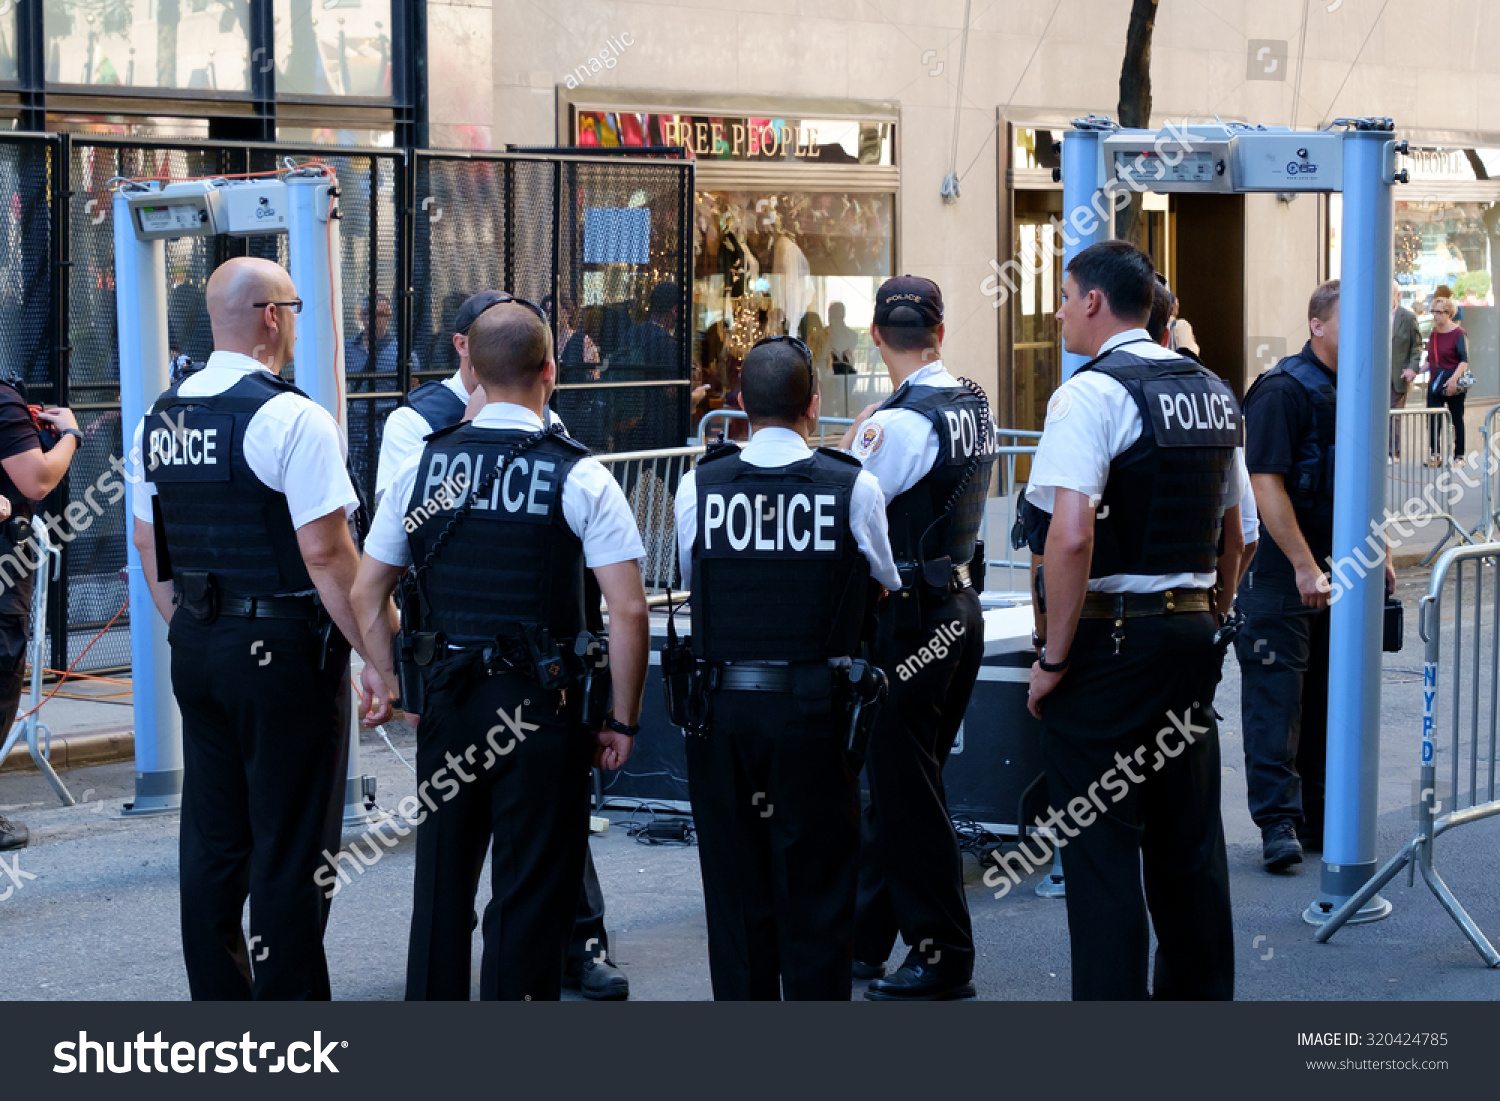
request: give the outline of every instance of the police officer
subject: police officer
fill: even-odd
[[[481,290],[463,301],[456,313],[452,341],[459,363],[458,369],[447,378],[430,380],[409,392],[405,403],[388,414],[382,433],[376,480],[377,503],[388,487],[402,461],[409,455],[420,452],[426,435],[464,420],[466,409],[478,386],[469,357],[467,333],[474,320],[489,306],[508,299],[506,293],[496,290]],[[549,408],[547,415],[548,425],[556,419]]]
[[[449,378],[427,382],[407,395],[407,402],[390,413],[384,426],[377,475],[377,498],[383,495],[406,458],[421,452],[428,434],[472,418],[473,404],[482,407],[485,392],[478,385],[468,353],[468,331],[479,315],[491,306],[513,299],[499,290],[482,290],[464,300],[456,314],[453,342],[460,366]],[[583,881],[567,953],[565,984],[593,1000],[623,1000],[629,997],[629,981],[608,956],[608,935],[604,925],[605,904],[590,848],[585,851]],[[546,424],[563,424],[548,407],[543,413]]]
[[[855,946],[855,977],[874,979],[865,993],[871,999],[938,999],[972,997],[973,944],[958,843],[946,805],[941,772],[963,719],[983,655],[983,622],[977,593],[983,579],[970,571],[983,565],[975,545],[995,456],[993,422],[982,390],[951,375],[940,360],[944,309],[939,287],[927,278],[903,276],[887,280],[877,291],[872,335],[897,389],[884,404],[864,411],[843,440],[867,471],[875,475],[886,498],[891,540],[903,587],[881,619],[874,660],[891,678],[891,697],[877,721],[866,767],[871,800],[865,808]],[[945,627],[960,633],[947,652],[906,677],[895,672]],[[882,978],[898,929],[909,950],[903,965],[891,976]]]
[[[0,715],[4,716],[3,728],[8,733],[23,691],[33,587],[33,570],[39,562],[30,542],[31,519],[38,502],[61,483],[82,440],[73,412],[64,408],[41,410],[33,419],[21,384],[0,379],[0,502],[0,556],[14,556],[16,562],[0,592]],[[27,826],[0,815],[0,851],[23,848],[30,842]]]
[[[158,609],[170,625],[173,687],[183,718],[184,779],[180,839],[182,936],[190,989],[194,999],[328,999],[331,991],[322,941],[329,906],[313,878],[340,837],[347,740],[338,705],[351,639],[359,640],[347,594],[359,564],[347,521],[356,504],[338,425],[325,410],[275,374],[291,358],[300,303],[288,273],[268,260],[236,257],[216,269],[205,291],[215,348],[206,366],[165,391],[135,431],[136,454],[143,455],[144,479],[133,495],[134,539]],[[251,959],[240,923],[247,892],[251,900]]]
[[[1149,258],[1126,241],[1109,241],[1087,248],[1070,262],[1057,315],[1066,351],[1093,358],[1053,394],[1025,499],[1048,515],[1042,566],[1045,636],[1031,679],[1028,707],[1043,721],[1046,771],[1066,877],[1074,999],[1146,999],[1150,912],[1158,942],[1153,993],[1155,998],[1228,999],[1233,991],[1232,927],[1220,803],[1219,749],[1212,700],[1224,654],[1216,644],[1216,610],[1227,610],[1239,569],[1241,500],[1249,490],[1239,450],[1240,413],[1227,386],[1195,362],[1160,346],[1142,328],[1152,304],[1153,271]]]
[[[1300,352],[1284,359],[1257,380],[1245,397],[1246,459],[1261,517],[1263,538],[1237,602],[1246,619],[1236,643],[1242,678],[1242,701],[1249,809],[1262,834],[1264,867],[1276,872],[1302,862],[1304,850],[1322,851],[1329,667],[1330,585],[1324,570],[1332,555],[1334,453],[1340,286],[1336,279],[1315,289],[1308,306],[1309,339]],[[1387,586],[1394,586],[1394,574],[1387,558]]]
[[[388,681],[384,701],[372,701],[367,723],[383,722],[398,691],[391,660],[392,590],[411,564],[423,618],[420,628],[434,651],[418,728],[419,801],[415,895],[407,973],[408,1000],[469,998],[471,915],[485,852],[493,838],[492,899],[484,912],[481,996],[486,999],[556,999],[586,851],[589,762],[616,769],[628,758],[637,726],[648,651],[646,604],[637,562],[644,554],[631,510],[611,474],[558,428],[543,428],[542,414],[557,379],[549,333],[538,307],[511,299],[483,311],[468,330],[469,358],[489,401],[472,421],[441,430],[399,467],[367,538],[354,598],[377,665]],[[574,644],[586,626],[585,569],[591,570],[609,606],[614,717],[591,728],[583,723]]]
[[[772,337],[752,347],[742,366],[742,396],[753,434],[745,448],[724,444],[709,452],[677,488],[676,517],[683,584],[692,587],[692,636],[696,653],[711,664],[716,682],[707,737],[689,737],[689,780],[704,880],[712,980],[716,999],[849,999],[851,984],[852,942],[859,839],[858,747],[850,748],[850,658],[857,657],[879,587],[899,587],[878,482],[846,454],[830,449],[809,450],[804,437],[817,426],[820,405],[811,353],[797,338]],[[768,600],[786,612],[767,617]]]

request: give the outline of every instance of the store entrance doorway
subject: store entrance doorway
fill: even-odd
[[[1179,316],[1190,322],[1202,362],[1231,385],[1237,398],[1242,398],[1245,385],[1244,266],[1245,195],[1178,193],[1170,196],[1170,258],[1167,273],[1179,301]]]

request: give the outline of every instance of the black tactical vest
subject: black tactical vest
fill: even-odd
[[[869,563],[859,549],[850,526],[850,500],[861,465],[846,454],[821,448],[787,467],[763,468],[745,463],[731,443],[709,451],[696,467],[697,530],[693,548],[692,634],[695,653],[710,661],[810,661],[855,654],[860,640],[868,597]]]
[[[929,561],[946,555],[955,566],[967,563],[973,556],[995,458],[988,405],[982,398],[965,388],[914,387],[904,384],[880,408],[907,409],[927,417],[937,433],[938,455],[933,467],[916,484],[890,502],[887,509],[891,543],[895,559],[904,562]]]
[[[1336,424],[1336,387],[1334,381],[1309,358],[1312,354],[1309,342],[1299,354],[1285,358],[1258,379],[1246,394],[1245,405],[1247,417],[1258,389],[1266,379],[1276,375],[1289,376],[1305,389],[1312,405],[1314,417],[1313,430],[1299,439],[1297,455],[1292,470],[1285,475],[1285,488],[1300,520],[1315,520],[1331,526],[1333,519],[1334,467]]]
[[[456,643],[489,641],[525,623],[547,627],[555,639],[571,641],[585,627],[584,592],[585,566],[582,543],[567,524],[562,507],[563,484],[574,465],[588,454],[587,447],[558,432],[525,449],[492,480],[490,474],[511,448],[532,434],[524,430],[480,428],[465,422],[430,435],[420,460],[404,523],[414,566],[419,568],[457,510],[490,482],[420,578],[426,630],[439,631]]]
[[[166,390],[149,412],[143,428],[145,479],[155,485],[171,568],[210,571],[222,591],[237,596],[283,595],[311,590],[313,585],[302,558],[285,495],[266,486],[249,467],[244,454],[244,435],[254,414],[270,399],[286,392],[306,396],[293,385],[264,370],[254,370],[220,395],[191,398],[178,394],[180,383]]]
[[[407,397],[407,404],[429,424],[429,432],[439,430],[461,422],[468,403],[457,396],[444,380],[432,380],[411,391]]]
[[[1206,369],[1188,358],[1145,359],[1119,347],[1080,369],[1100,372],[1123,384],[1136,404],[1142,417],[1142,436],[1112,461],[1095,526],[1095,542],[1090,577],[1216,572],[1225,507],[1224,500],[1235,448],[1242,443],[1244,424],[1230,387]]]

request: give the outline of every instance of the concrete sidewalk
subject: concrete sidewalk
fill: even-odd
[[[0,774],[0,810],[32,826],[34,845],[5,859],[20,872],[20,884],[0,870],[0,942],[6,948],[0,996],[7,999],[171,999],[187,997],[177,929],[177,818],[121,819],[120,806],[132,793],[132,766],[124,763],[65,771],[64,777],[81,805],[62,809],[36,773]],[[1326,946],[1316,945],[1300,913],[1317,895],[1320,866],[1308,862],[1289,875],[1269,876],[1259,865],[1259,837],[1245,810],[1237,667],[1229,666],[1221,689],[1224,807],[1235,910],[1238,996],[1247,999],[1488,999],[1500,996],[1500,972],[1489,971],[1423,884],[1407,890],[1403,875],[1386,892],[1396,909],[1384,922],[1343,930]],[[698,855],[694,847],[642,846],[627,836],[620,820],[647,815],[612,814],[615,826],[591,843],[605,894],[615,957],[630,976],[636,1000],[711,998]],[[336,998],[397,1000],[402,996],[414,845],[407,836],[339,891],[326,938]],[[1069,954],[1064,904],[1035,897],[1032,879],[997,902],[972,859],[965,866],[978,955],[976,979],[981,999],[1066,999],[1069,994]],[[1378,859],[1384,860],[1415,833],[1413,800],[1421,731],[1421,653],[1413,608],[1426,587],[1426,573],[1411,572],[1400,585],[1408,609],[1406,650],[1385,657]],[[1437,844],[1438,865],[1481,927],[1500,937],[1500,881],[1494,865],[1500,822],[1492,820],[1453,831]],[[380,781],[379,803],[389,809],[416,790],[414,777],[378,738],[366,739],[364,762]],[[411,760],[415,741],[408,732],[396,740],[397,751]],[[479,888],[481,908],[489,896],[487,876]],[[476,986],[480,939],[475,935]]]

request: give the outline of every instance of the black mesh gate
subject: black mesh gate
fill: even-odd
[[[123,434],[135,429],[121,424],[110,180],[116,177],[179,179],[272,170],[288,155],[304,159],[327,150],[239,144],[149,143],[76,136],[66,139],[73,189],[69,212],[72,261],[69,280],[71,354],[59,400],[76,410],[85,441],[70,469],[68,487],[74,498],[109,474],[112,457],[126,457]],[[344,152],[323,158],[338,174],[342,215],[343,317],[346,363],[349,374],[347,420],[351,468],[363,487],[372,490],[381,423],[406,390],[405,297],[396,290],[402,265],[401,191],[406,175],[402,152]],[[53,662],[57,669],[74,660],[125,602],[126,502],[122,498],[64,546],[59,618],[67,632],[54,631]],[[172,354],[186,353],[201,365],[213,348],[203,289],[214,269],[231,256],[254,255],[288,264],[288,239],[283,236],[186,238],[166,242],[168,341]],[[130,662],[128,612],[90,648],[79,669],[125,668]]]
[[[110,180],[119,177],[211,177],[274,169],[286,156],[322,158],[337,173],[341,195],[342,291],[351,468],[367,497],[373,489],[383,422],[417,380],[449,374],[458,366],[452,344],[453,317],[463,298],[481,288],[504,288],[547,307],[556,339],[561,388],[555,402],[571,431],[598,452],[680,446],[689,431],[689,263],[692,245],[692,165],[538,154],[452,155],[228,143],[0,133],[0,192],[9,206],[0,243],[0,376],[26,380],[32,400],[69,405],[77,415],[85,439],[65,482],[42,507],[57,516],[92,489],[103,514],[62,529],[62,580],[50,590],[51,666],[63,669],[89,647],[78,668],[86,672],[129,667],[128,610],[104,630],[126,602],[126,499],[113,489],[128,450],[121,418]],[[186,238],[166,243],[169,348],[202,363],[213,349],[203,290],[213,269],[233,255],[258,255],[287,264],[286,237]]]
[[[688,267],[692,245],[692,169],[690,163],[515,154],[416,154],[413,318],[415,355],[423,374],[435,377],[457,369],[452,340],[455,313],[466,296],[486,288],[505,289],[547,308],[554,332],[560,387],[554,404],[571,433],[599,453],[681,446],[689,432],[691,373]]]

